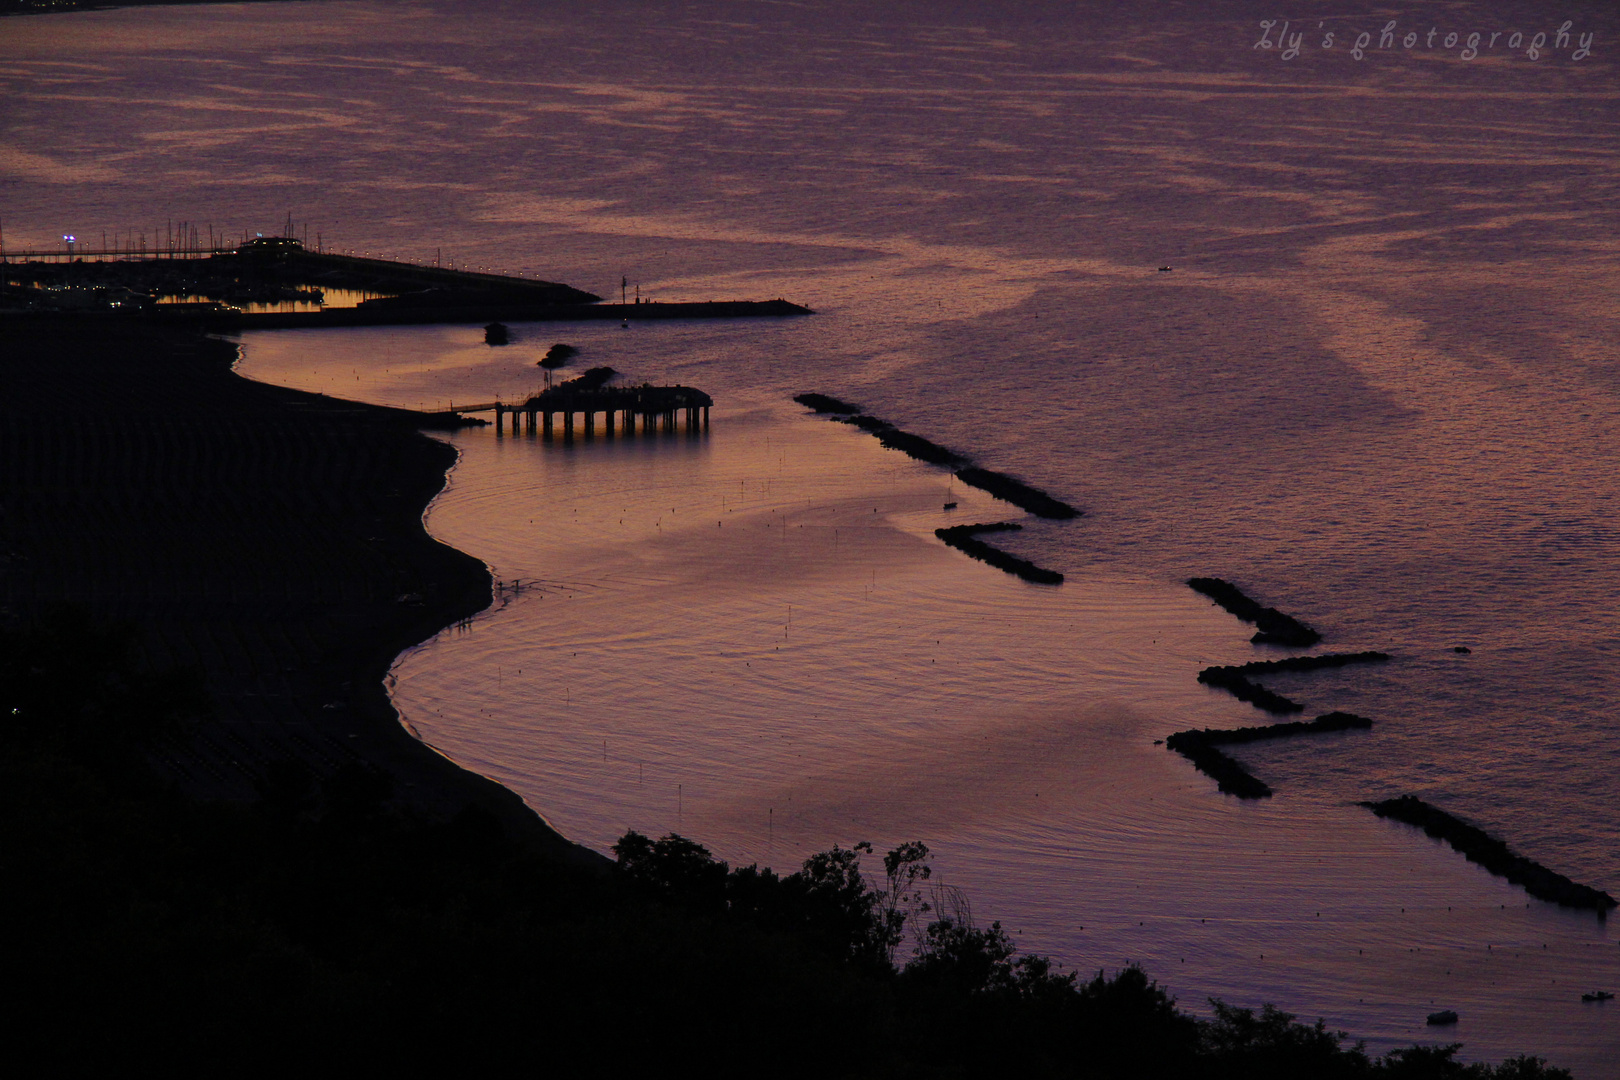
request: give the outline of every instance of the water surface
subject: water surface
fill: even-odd
[[[721,401],[705,441],[560,448],[461,434],[462,463],[429,525],[526,589],[495,613],[400,660],[396,699],[425,738],[511,784],[566,831],[600,847],[620,828],[684,829],[728,859],[782,861],[830,843],[923,837],[984,916],[1081,969],[1139,959],[1193,1007],[1211,993],[1323,1016],[1380,1046],[1420,1036],[1430,1002],[1458,1009],[1470,1056],[1537,1049],[1589,1076],[1614,1075],[1615,1011],[1580,1006],[1579,990],[1620,981],[1604,925],[1533,902],[1439,847],[1350,804],[1411,791],[1503,836],[1517,849],[1584,883],[1620,890],[1617,840],[1615,430],[1616,12],[1505,3],[1317,15],[1337,29],[1552,30],[1566,17],[1597,37],[1591,56],[1499,50],[1465,62],[1454,49],[1305,50],[1292,62],[1252,45],[1273,11],[1235,0],[1141,15],[1108,5],[741,5],[708,1],[684,6],[333,3],[136,9],[7,21],[0,156],[7,244],[158,226],[169,217],[272,232],[291,209],[336,247],[528,272],[611,296],[625,277],[658,300],[788,296],[819,313],[790,323],[535,328],[507,351],[483,349],[475,328],[282,334],[246,342],[248,373],[330,392],[413,405],[523,393],[545,344],[567,339],[634,378],[702,385]],[[1251,657],[1240,627],[1178,584],[1193,573],[1227,577],[1323,630],[1330,648],[1389,650],[1388,667],[1276,680],[1314,712],[1346,707],[1376,719],[1373,732],[1243,750],[1279,795],[1264,806],[1233,802],[1152,741],[1179,727],[1254,722],[1260,715],[1191,681],[1199,665]],[[1033,523],[1006,546],[1070,576],[1056,591],[1025,586],[935,544],[950,481],[787,403],[803,389],[827,390],[1087,508],[1080,522]],[[966,495],[960,513],[1009,514]]]

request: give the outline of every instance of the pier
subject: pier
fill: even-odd
[[[328,308],[318,311],[250,312],[223,310],[186,316],[216,329],[230,331],[392,325],[516,323],[523,322],[634,322],[666,319],[779,317],[812,314],[811,309],[785,300],[622,304],[574,303],[540,303],[524,296],[513,297],[470,292],[449,302],[426,299],[417,307],[407,303],[385,305],[367,301],[354,308]],[[409,302],[415,298],[408,294],[398,299]]]
[[[195,243],[191,237],[156,251],[112,247],[0,252],[0,309],[14,314],[65,313],[187,325],[213,332],[365,326],[510,322],[615,321],[627,327],[642,321],[701,318],[779,317],[809,314],[811,309],[785,300],[605,303],[595,294],[560,283],[531,278],[311,250],[292,237],[257,237],[232,248]],[[368,296],[355,306],[325,306],[327,289]],[[252,305],[280,310],[242,310]]]
[[[618,435],[632,436],[658,433],[672,434],[683,428],[688,435],[708,431],[712,397],[698,389],[681,386],[663,387],[652,386],[576,388],[564,383],[518,403],[493,402],[455,407],[458,414],[493,412],[497,436],[505,436],[508,417],[512,435],[538,435],[549,440],[560,431],[564,441],[571,441],[577,432],[588,439],[598,435],[597,417],[601,415],[600,435],[610,439]]]

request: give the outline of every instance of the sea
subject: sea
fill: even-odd
[[[491,347],[473,324],[244,333],[242,375],[337,396],[419,409],[523,398],[546,385],[538,360],[559,341],[580,349],[558,378],[606,364],[625,382],[697,386],[716,399],[707,429],[552,440],[477,427],[446,436],[460,460],[424,520],[434,536],[487,562],[499,587],[490,610],[399,656],[388,681],[403,724],[443,754],[510,787],[565,835],[603,853],[626,831],[690,836],[730,863],[789,869],[831,845],[927,843],[932,911],[991,925],[1085,977],[1139,963],[1189,1011],[1270,1003],[1381,1051],[1415,1042],[1462,1042],[1466,1061],[1535,1052],[1585,1078],[1620,1076],[1620,1011],[1580,995],[1620,987],[1620,936],[1609,921],[1535,900],[1413,828],[1378,819],[1359,803],[1414,793],[1576,881],[1620,894],[1620,478],[1620,266],[1620,12],[1608,4],[1055,3],[311,1],[116,9],[0,19],[0,230],[8,250],[141,236],[295,234],[311,246],[561,281],[615,300],[790,299],[815,313],[790,318],[514,324],[512,345]],[[1184,584],[1192,576],[1221,576],[1322,632],[1321,651],[1385,650],[1390,662],[1268,679],[1315,714],[1344,709],[1374,720],[1372,730],[1248,744],[1233,753],[1276,794],[1236,800],[1161,744],[1175,730],[1260,725],[1271,717],[1195,680],[1202,667],[1287,656]],[[1072,521],[1041,520],[791,400],[825,392],[1083,509]],[[941,544],[936,527],[1008,521],[995,544],[1066,576],[1059,586],[1031,585]]]

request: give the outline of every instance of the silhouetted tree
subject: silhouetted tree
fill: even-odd
[[[1221,1062],[1221,1075],[1256,1080],[1291,1080],[1302,1075],[1327,1079],[1365,1076],[1368,1061],[1360,1043],[1348,1050],[1340,1049],[1346,1033],[1328,1031],[1320,1019],[1313,1026],[1297,1023],[1295,1017],[1268,1004],[1257,1013],[1251,1009],[1234,1007],[1212,999],[1215,1018],[1202,1026],[1203,1053]]]
[[[869,888],[860,870],[860,852],[871,852],[871,844],[863,842],[850,849],[839,847],[810,856],[796,874],[790,876],[784,883],[789,892],[800,897],[804,916],[804,931],[838,957],[868,969],[891,969],[893,948],[901,938],[901,923],[892,922],[880,908],[881,897]]]
[[[885,888],[878,893],[878,909],[883,932],[886,936],[888,960],[892,966],[900,942],[903,938],[903,927],[908,919],[928,912],[930,907],[918,886],[932,877],[932,869],[927,860],[930,851],[924,843],[915,841],[902,844],[884,855]],[[870,844],[856,846],[871,851]]]
[[[715,859],[705,847],[677,834],[669,834],[656,841],[631,830],[613,846],[619,875],[633,886],[667,903],[693,911],[718,915],[726,911],[727,863]]]

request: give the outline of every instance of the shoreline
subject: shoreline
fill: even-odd
[[[8,320],[0,444],[17,465],[0,478],[0,620],[20,625],[67,604],[83,608],[97,621],[134,623],[143,659],[150,667],[196,669],[213,706],[211,719],[154,751],[154,765],[182,791],[201,800],[252,801],[278,769],[297,768],[316,781],[354,763],[391,779],[394,804],[431,820],[447,820],[471,807],[494,817],[513,839],[536,852],[603,867],[607,860],[563,838],[508,788],[466,770],[409,733],[389,698],[386,681],[397,655],[490,606],[493,586],[485,564],[430,537],[422,521],[427,505],[443,490],[457,451],[421,433],[424,417],[258,383],[234,373],[237,345],[193,332],[63,319]]]
[[[335,399],[282,390],[272,384],[254,382],[239,376],[234,380],[217,380],[217,376],[228,361],[229,349],[216,342],[198,341],[206,356],[197,357],[199,370],[185,374],[184,378],[194,378],[227,395],[242,394],[265,405],[278,398],[279,404],[306,407],[324,420],[345,414],[345,426],[354,428],[363,440],[362,447],[383,443],[415,446],[420,452],[415,459],[418,467],[410,473],[419,484],[401,499],[390,519],[394,526],[414,544],[424,533],[421,509],[445,483],[444,469],[453,453],[449,448],[417,435],[405,418],[393,414],[379,415],[379,410]],[[399,735],[399,722],[385,693],[381,692],[381,679],[364,683],[364,653],[376,653],[385,667],[391,663],[374,641],[360,641],[354,647],[349,670],[356,682],[349,692],[352,699],[369,697],[379,701],[386,722],[395,728],[394,735]],[[439,619],[445,618],[453,597],[447,594],[436,596],[420,595],[414,601],[406,594],[381,597],[382,607],[400,622],[411,621],[397,618],[402,607],[406,614],[415,613],[415,622],[427,626],[426,633],[431,633]],[[484,567],[468,557],[429,538],[424,548],[438,552],[429,562],[438,559],[440,565],[455,573],[457,567],[470,572],[458,582],[473,589],[487,589],[488,579]],[[77,411],[67,423],[45,418],[55,428],[66,428],[66,441],[93,441],[96,433],[104,424],[105,414],[85,416]],[[170,402],[162,410],[166,422],[173,422],[186,405]],[[113,363],[103,358],[102,369],[131,368],[129,356],[119,356]],[[477,784],[479,779],[464,773],[457,767],[449,764],[448,773],[460,774],[461,780]],[[161,390],[174,390],[173,384],[185,380],[166,379]],[[419,754],[423,744],[417,743],[412,748],[417,758],[438,757]],[[363,541],[382,537],[381,531],[368,535],[360,534]],[[335,715],[316,713],[316,719],[339,719]],[[144,381],[147,373],[139,372],[137,381]],[[351,640],[360,640],[361,634],[350,633]],[[374,477],[379,470],[372,469],[365,475]],[[424,461],[437,468],[421,468]],[[527,809],[518,805],[517,812],[526,813]],[[431,768],[418,761],[418,765],[432,772]],[[39,394],[37,399],[44,400],[49,395]],[[305,700],[319,703],[317,696]],[[98,390],[104,395],[108,389],[103,387]],[[488,597],[473,596],[481,601]],[[42,409],[36,416],[45,415]],[[404,627],[395,627],[403,633]],[[339,490],[352,490],[351,486]]]

